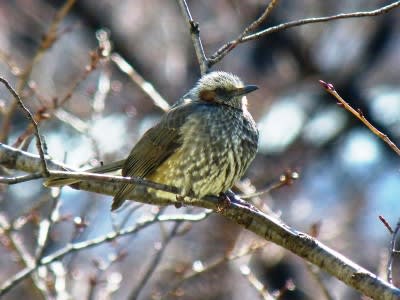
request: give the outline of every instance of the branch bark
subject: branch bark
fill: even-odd
[[[188,6],[185,0],[178,0],[179,5],[183,16],[190,29],[190,32],[196,55],[198,62],[200,67],[201,75],[203,75],[208,72],[209,66],[209,62],[205,54],[201,39],[200,38],[200,33],[199,24],[193,20]]]

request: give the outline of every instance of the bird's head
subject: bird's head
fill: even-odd
[[[242,81],[236,76],[227,72],[215,71],[201,77],[191,93],[194,97],[194,99],[198,99],[205,102],[227,105],[241,110],[247,103],[245,95],[259,88],[254,85],[244,85]]]

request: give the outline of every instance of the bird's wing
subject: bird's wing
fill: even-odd
[[[122,176],[129,176],[146,177],[159,167],[182,143],[180,136],[180,129],[190,115],[199,108],[205,104],[191,102],[177,107],[169,111],[161,120],[158,124],[148,130],[137,143],[126,160],[122,172]],[[135,184],[125,184],[117,193],[113,199],[112,210],[114,210],[121,206],[123,202],[131,191],[135,188]]]

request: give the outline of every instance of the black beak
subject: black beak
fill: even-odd
[[[239,96],[247,94],[254,91],[258,89],[259,88],[255,85],[247,85],[245,86],[237,89],[234,94],[236,95],[234,96]]]

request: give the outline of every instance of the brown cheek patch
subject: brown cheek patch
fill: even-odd
[[[214,102],[216,97],[216,95],[214,91],[206,90],[200,92],[199,96],[202,101],[209,102]]]

